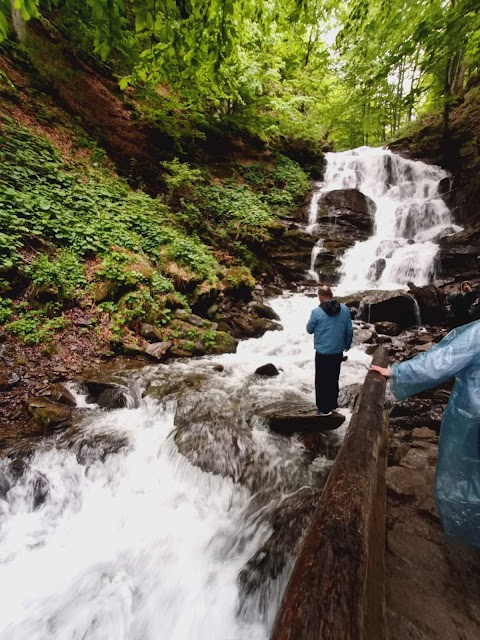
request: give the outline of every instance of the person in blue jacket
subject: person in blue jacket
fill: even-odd
[[[370,369],[390,378],[392,391],[397,399],[402,400],[445,381],[455,375],[456,381],[442,419],[435,485],[435,497],[443,528],[447,536],[480,547],[480,321],[475,321],[451,331],[443,340],[426,352],[400,364],[394,364],[390,369],[371,365]]]
[[[338,407],[339,380],[340,369],[344,351],[350,348],[353,335],[353,328],[349,310],[346,306],[333,299],[332,289],[327,285],[321,285],[318,290],[319,304],[312,312],[306,327],[307,332],[314,335],[315,361],[315,386],[317,411],[319,415],[329,415]]]

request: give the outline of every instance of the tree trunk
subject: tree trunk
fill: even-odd
[[[14,7],[14,0],[10,0],[10,8],[12,25],[17,38],[20,43],[24,44],[27,34],[27,27],[26,22],[23,17],[20,10]]]

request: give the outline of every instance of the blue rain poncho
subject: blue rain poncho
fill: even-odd
[[[435,497],[443,528],[447,536],[480,547],[480,321],[476,321],[452,331],[440,342],[428,351],[408,361],[393,365],[391,369],[391,388],[396,398],[402,400],[456,376],[456,381],[442,419],[435,484]]]

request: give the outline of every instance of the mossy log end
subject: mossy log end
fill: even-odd
[[[383,412],[386,381],[379,373],[369,372],[367,376],[343,444],[334,464],[320,502],[314,515],[283,597],[271,636],[272,640],[384,640],[386,632],[384,576],[385,479],[387,427]],[[389,353],[381,346],[375,353],[373,363],[386,367]]]

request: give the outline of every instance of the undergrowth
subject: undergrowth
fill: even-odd
[[[256,263],[251,248],[268,241],[279,226],[279,217],[298,205],[308,188],[308,179],[297,164],[279,154],[267,168],[261,164],[235,168],[239,179],[222,184],[210,181],[207,172],[176,159],[165,164],[167,193],[155,198],[140,190],[133,190],[103,163],[104,157],[93,142],[91,148],[99,162],[67,164],[47,140],[5,116],[0,116],[0,324],[28,344],[35,344],[49,339],[68,324],[65,313],[75,305],[111,315],[112,340],[119,340],[139,319],[162,327],[168,324],[176,307],[188,308],[206,282],[210,291],[226,276],[228,266],[245,262],[251,267]]]

